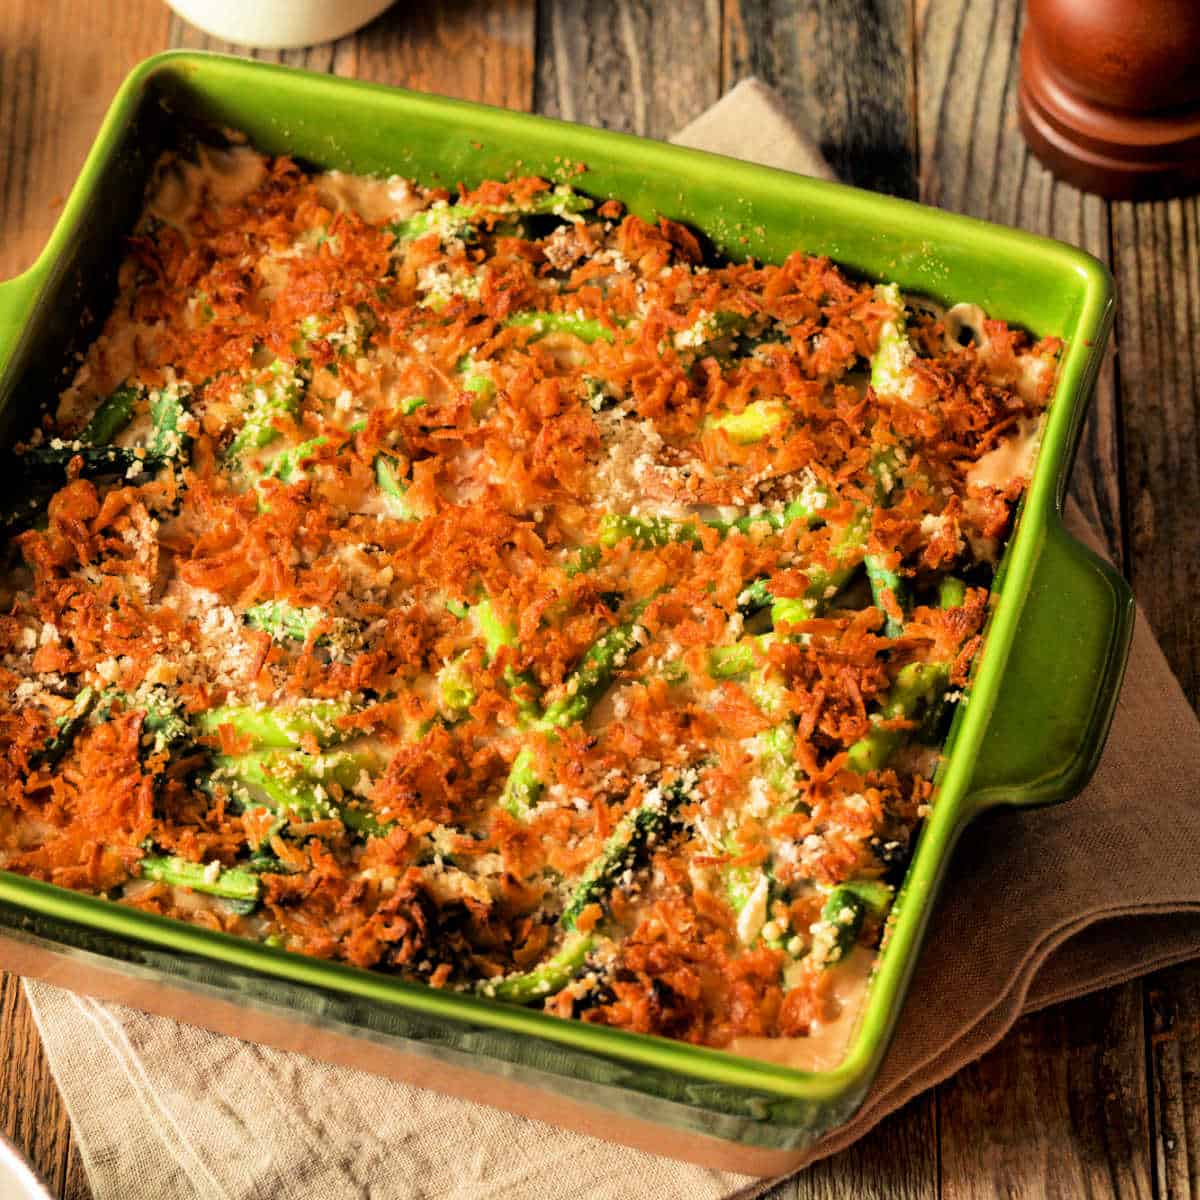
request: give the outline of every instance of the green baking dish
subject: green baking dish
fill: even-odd
[[[1068,472],[1114,311],[1110,276],[1101,264],[1075,248],[918,205],[668,145],[540,118],[220,56],[174,51],[141,63],[121,87],[44,253],[30,271],[0,287],[0,436],[12,438],[57,391],[115,292],[115,266],[140,205],[149,167],[185,117],[242,129],[261,151],[290,154],[318,167],[409,176],[450,186],[512,172],[561,175],[579,162],[587,169],[571,181],[595,195],[619,197],[642,216],[656,212],[701,228],[728,256],[778,259],[794,248],[828,255],[852,270],[950,301],[973,300],[991,314],[1069,343],[1035,475],[996,584],[994,611],[968,703],[958,709],[933,811],[921,833],[857,1035],[842,1066],[826,1072],[804,1072],[655,1038],[574,1022],[290,954],[0,872],[0,931],[20,941],[248,1005],[283,1011],[433,1060],[543,1089],[675,1130],[771,1151],[798,1152],[851,1115],[863,1099],[886,1049],[957,834],[981,811],[997,805],[1030,806],[1064,799],[1081,789],[1097,762],[1112,716],[1132,629],[1132,596],[1122,578],[1065,533],[1060,515]]]

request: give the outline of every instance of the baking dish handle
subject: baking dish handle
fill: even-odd
[[[1117,571],[1070,535],[1055,514],[1049,521],[1018,622],[1004,676],[1002,692],[990,717],[970,785],[970,804],[977,811],[1000,804],[1035,806],[1068,799],[1082,789],[1097,766],[1113,717],[1132,634],[1135,606],[1130,587]]]
[[[41,274],[36,266],[18,276],[0,283],[0,377],[4,373],[12,359],[22,332],[27,323],[41,279]]]

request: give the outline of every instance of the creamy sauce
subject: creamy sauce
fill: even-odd
[[[967,472],[966,479],[968,486],[1003,488],[1016,478],[1028,480],[1032,472],[1033,461],[1041,440],[1045,419],[1043,415],[1033,419],[1025,419],[1020,422],[1019,432],[981,457]]]
[[[424,201],[414,191],[406,180],[395,176],[384,179],[347,175],[336,170],[315,176],[314,183],[322,202],[335,211],[353,211],[369,223],[374,224],[403,219],[424,208]]]
[[[196,163],[176,158],[163,168],[149,206],[150,213],[173,225],[182,227],[209,200],[222,204],[238,204],[266,178],[266,161],[249,147],[237,147],[227,150],[199,146]]]
[[[834,1069],[843,1060],[861,1017],[869,980],[877,953],[864,947],[857,947],[846,960],[832,971],[829,1006],[836,1014],[831,1019],[814,1024],[808,1036],[796,1038],[736,1037],[727,1048],[728,1052],[798,1070],[819,1071]]]

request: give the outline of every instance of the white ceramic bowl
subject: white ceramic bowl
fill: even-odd
[[[50,1195],[24,1158],[7,1138],[0,1134],[0,1196],[5,1200],[50,1200]]]
[[[219,39],[251,47],[277,49],[302,47],[339,38],[365,25],[388,7],[393,0],[167,0],[170,7],[191,24]]]

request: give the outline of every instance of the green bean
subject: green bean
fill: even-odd
[[[523,746],[514,758],[499,799],[500,806],[513,815],[519,817],[536,804],[544,787],[533,750],[527,746]]]
[[[542,193],[525,202],[511,202],[495,205],[449,204],[440,202],[388,227],[398,241],[409,241],[437,232],[442,238],[472,236],[477,222],[487,218],[505,216],[552,215],[565,217],[587,211],[593,206],[591,200],[570,190],[556,190]]]
[[[437,677],[437,687],[442,712],[452,721],[462,720],[477,699],[477,694],[466,668],[466,660],[470,652],[463,651],[448,662],[439,670]]]
[[[811,524],[819,523],[823,518],[822,514],[830,500],[830,494],[822,485],[814,484],[803,491],[801,495],[788,501],[779,512],[766,509],[760,513],[743,516],[727,524],[716,521],[706,522],[716,528],[749,533],[763,525],[775,530],[781,530],[795,522],[802,521]]]
[[[886,556],[867,554],[864,560],[874,605],[885,614],[884,635],[889,638],[899,637],[903,632],[904,625],[903,616],[909,602],[908,590],[906,584],[897,572],[887,564]],[[902,615],[900,619],[895,618],[886,603],[886,592],[891,593],[894,603],[900,607]]]
[[[565,572],[569,578],[591,571],[599,564],[603,556],[602,548],[596,545],[586,544],[574,549],[564,567]]]
[[[588,344],[601,340],[611,344],[616,341],[616,334],[598,319],[584,317],[580,314],[529,310],[512,314],[503,322],[507,327],[532,329],[535,334],[533,340],[554,333],[567,333]]]
[[[597,538],[601,546],[610,548],[630,539],[638,549],[658,547],[675,542],[701,545],[701,538],[694,523],[663,517],[637,517],[623,514],[607,513],[602,517]]]
[[[318,436],[300,443],[279,453],[262,474],[261,479],[277,479],[286,484],[291,482],[297,471],[302,470],[305,459],[312,459],[320,448],[328,443],[329,439],[324,436]]]
[[[688,361],[695,361],[712,355],[724,363],[732,362],[737,355],[739,344],[745,341],[744,335],[750,323],[750,319],[742,314],[729,310],[720,310],[699,319],[692,327],[674,334],[673,347]]]
[[[228,900],[253,905],[260,899],[261,882],[257,874],[242,868],[226,868],[215,862],[207,864],[192,862],[177,856],[163,856],[152,855],[141,858],[140,869],[143,878],[174,886],[180,886]]]
[[[593,904],[607,910],[610,897],[627,873],[642,863],[655,843],[664,836],[676,812],[694,793],[697,778],[695,771],[687,770],[668,785],[654,788],[640,805],[623,816],[604,845],[599,856],[589,865],[572,891],[559,922],[565,936],[560,949],[550,958],[530,971],[483,983],[479,989],[486,995],[515,1003],[532,1003],[560,990],[577,974],[596,943],[595,932],[582,933],[576,927],[584,911]]]
[[[515,647],[519,638],[516,626],[500,617],[490,599],[486,597],[475,605],[461,605],[452,610],[462,619],[471,619],[484,641],[486,661],[490,663],[503,647]],[[533,723],[541,716],[537,700],[539,689],[535,677],[529,672],[518,672],[510,665],[504,669],[503,677],[517,708],[518,714],[525,723]]]
[[[787,407],[781,400],[768,399],[751,402],[739,413],[730,412],[706,419],[706,428],[724,431],[731,440],[740,444],[752,444],[763,440],[786,425],[791,415]]]
[[[623,665],[628,655],[638,644],[643,629],[636,619],[646,606],[646,601],[635,606],[635,614],[633,618],[611,628],[597,639],[585,654],[579,666],[567,680],[562,694],[546,707],[541,723],[544,729],[560,728],[581,721],[596,701],[610,685],[615,671]]]
[[[363,750],[344,750],[316,756],[296,751],[266,750],[246,754],[215,757],[211,779],[230,784],[234,799],[246,806],[261,804],[274,812],[293,815],[303,821],[337,818],[350,830],[366,836],[385,836],[392,824],[380,821],[366,802],[354,795],[364,779],[381,769],[382,761],[376,752]],[[339,799],[334,793],[331,783],[343,794]]]
[[[31,766],[35,768],[56,766],[67,754],[85,725],[98,699],[98,693],[91,686],[85,686],[77,694],[70,710],[56,721],[56,733],[47,739],[42,749],[34,756]]]
[[[875,880],[861,880],[839,884],[830,893],[814,933],[813,948],[814,961],[823,967],[831,967],[842,961],[856,944],[867,916],[882,920],[890,907],[893,897],[893,889],[883,882]]]
[[[626,872],[632,870],[665,834],[677,810],[694,795],[698,777],[694,770],[688,769],[669,784],[653,788],[640,805],[623,816],[605,843],[600,855],[589,866],[573,889],[561,918],[562,928],[572,931],[584,910],[594,903],[606,908],[608,898]]]
[[[246,625],[267,633],[276,642],[296,641],[305,642],[319,625],[326,624],[328,629],[317,636],[314,645],[328,648],[333,656],[345,657],[357,643],[359,627],[352,621],[342,618],[333,618],[318,606],[299,607],[282,600],[260,602],[247,609],[243,615]]]
[[[79,434],[79,441],[93,446],[107,444],[131,422],[143,390],[140,386],[126,382],[120,385],[101,402]]]
[[[943,609],[951,609],[961,607],[965,602],[966,587],[963,579],[948,575],[942,577],[939,583],[939,606]]]
[[[28,447],[20,452],[8,451],[4,452],[15,472],[50,474],[64,474],[72,462],[78,459],[80,464],[79,476],[87,478],[121,475],[133,479],[145,472],[153,472],[165,464],[165,459],[142,448],[123,448],[110,445],[90,446],[78,442],[66,443],[56,439],[47,444]]]
[[[109,719],[113,705],[118,703],[125,712],[143,711],[142,742],[157,755],[172,755],[194,745],[193,731],[187,719],[180,710],[180,702],[163,687],[156,686],[131,694],[115,688],[106,689],[99,697],[95,715],[96,720],[105,722]]]
[[[194,719],[200,733],[215,737],[223,725],[229,725],[239,735],[250,739],[252,749],[287,749],[299,746],[304,737],[312,735],[323,750],[350,736],[338,723],[354,710],[348,703],[330,700],[303,700],[289,707],[275,707],[263,705],[228,705],[205,710]]]
[[[510,1003],[525,1005],[534,1003],[561,990],[578,974],[596,943],[595,935],[576,932],[568,933],[557,952],[538,966],[526,972],[481,984],[479,989],[484,995]]]
[[[875,296],[888,305],[890,312],[882,324],[876,350],[872,357],[870,383],[878,394],[906,396],[912,381],[911,364],[916,355],[907,339],[904,303],[896,284],[880,285],[875,288]]]
[[[395,519],[408,522],[419,520],[407,497],[407,484],[400,478],[391,459],[386,454],[378,454],[374,461],[374,471],[377,485],[387,501],[391,514]]]
[[[271,369],[272,379],[266,387],[254,387],[251,393],[251,402],[241,428],[232,440],[225,453],[226,461],[237,462],[248,451],[262,449],[281,436],[274,423],[283,418],[294,420],[298,412],[305,384],[292,367],[277,359]]]
[[[152,391],[150,395],[150,407],[151,428],[146,447],[149,453],[167,459],[178,459],[187,447],[187,439],[181,428],[186,412],[182,403],[177,384]]]
[[[945,662],[914,662],[901,669],[881,706],[880,719],[887,721],[914,721],[926,710],[935,704],[948,687],[949,667]],[[906,739],[906,732],[900,729],[883,729],[877,725],[849,747],[847,767],[860,775],[882,768]]]
[[[764,641],[759,638],[746,638],[732,644],[710,648],[707,655],[707,667],[709,675],[715,679],[736,679],[758,668],[761,660],[760,656],[765,647]]]

